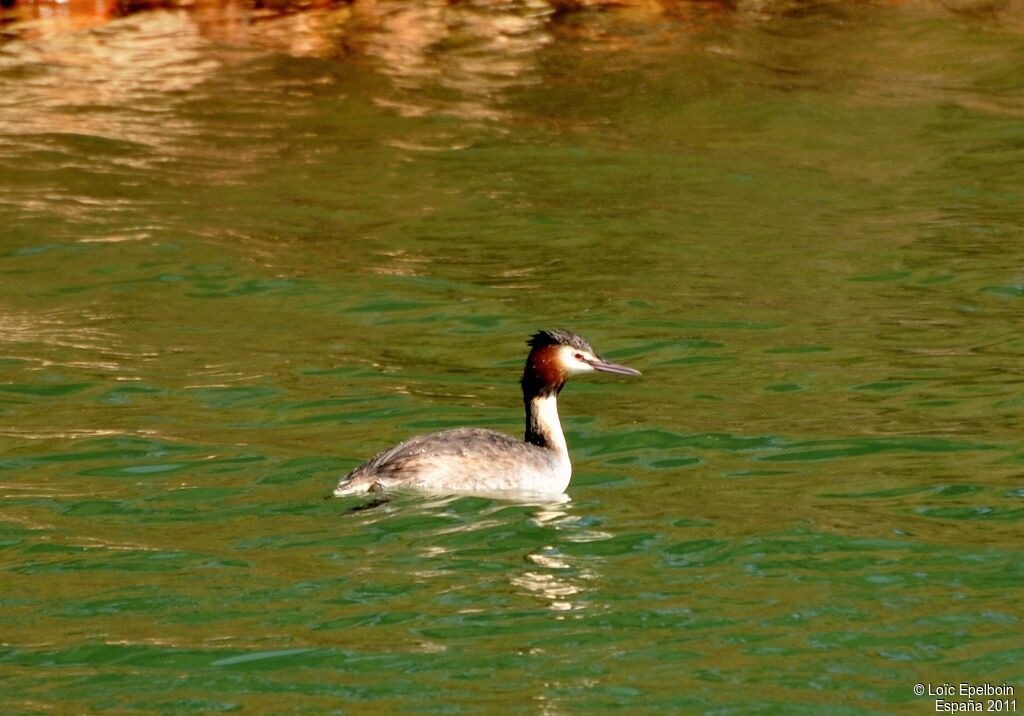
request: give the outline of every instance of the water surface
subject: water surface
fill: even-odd
[[[1022,683],[1024,443],[1021,439],[1024,174],[1024,16],[1019,5],[701,3],[558,13],[545,4],[361,3],[258,14],[233,6],[142,12],[95,24],[13,15],[0,32],[0,569],[0,671],[9,712],[480,712],[927,713],[935,700],[914,696],[914,683]],[[517,381],[527,335],[561,325],[583,332],[607,357],[642,369],[642,380],[578,379],[560,401],[575,468],[569,504],[520,504],[481,498],[402,498],[382,508],[346,513],[353,503],[324,499],[340,475],[378,450],[419,432],[466,424],[522,431]]]

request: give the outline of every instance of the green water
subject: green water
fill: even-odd
[[[1024,10],[1016,3],[950,9],[938,4],[689,4],[552,15],[542,3],[486,6],[378,2],[243,20],[212,10],[144,12],[83,30],[16,20],[0,29],[0,672],[5,713],[498,713],[929,714],[936,706],[914,683],[1012,683],[1024,711],[1024,419],[1024,240]],[[464,424],[522,431],[517,381],[526,336],[539,328],[565,326],[585,334],[607,357],[642,369],[642,379],[582,378],[566,388],[560,407],[576,469],[566,505],[407,497],[375,510],[346,512],[355,503],[324,499],[342,473],[378,450],[419,432]]]

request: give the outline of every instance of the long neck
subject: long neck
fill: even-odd
[[[551,392],[544,394],[524,395],[524,399],[526,414],[526,421],[525,442],[557,452],[567,457],[568,453],[557,410],[557,392]]]
[[[564,384],[565,376],[558,362],[558,349],[554,346],[541,346],[533,349],[527,359],[521,383],[526,414],[525,441],[539,447],[552,450],[563,455],[567,458],[568,454],[557,411],[557,397]]]

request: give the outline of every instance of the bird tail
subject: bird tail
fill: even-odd
[[[341,497],[358,494],[373,493],[375,494],[383,492],[383,486],[379,481],[356,477],[350,475],[341,479],[332,493],[334,497]]]

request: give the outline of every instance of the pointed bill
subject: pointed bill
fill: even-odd
[[[588,362],[596,371],[611,373],[620,375],[637,376],[641,375],[640,371],[634,369],[626,366],[606,361],[602,359],[596,359]]]

